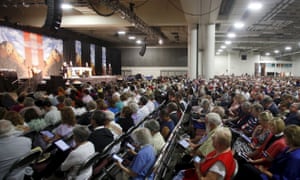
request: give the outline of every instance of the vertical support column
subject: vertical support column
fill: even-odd
[[[230,71],[231,67],[231,53],[228,53],[227,58],[227,66],[226,75],[230,75],[231,73],[231,69]]]
[[[203,70],[202,74],[205,78],[207,80],[214,77],[215,55],[214,56],[215,48],[215,24],[211,24],[207,25],[201,25],[202,29],[201,27],[202,33],[201,31],[202,38],[198,40],[202,41],[200,43],[204,46],[201,49],[203,53],[202,58],[202,64]]]
[[[195,25],[191,25],[189,26],[188,53],[188,77],[192,79],[198,78],[199,74],[207,80],[214,77],[215,55],[214,57],[215,49],[215,24],[210,24],[208,25],[201,25],[198,27]]]
[[[198,38],[197,25],[195,24],[190,24],[188,28],[188,65],[188,78],[193,79],[197,78],[197,67],[198,69],[197,63],[198,59],[197,55],[198,43]]]

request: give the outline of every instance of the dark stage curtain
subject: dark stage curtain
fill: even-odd
[[[112,48],[108,48],[107,51],[107,65],[106,68],[110,62],[111,66],[112,75],[121,75],[121,51],[117,49]]]
[[[95,74],[98,75],[102,75],[102,47],[97,45],[95,47]]]
[[[85,67],[87,63],[89,67],[91,66],[90,57],[90,44],[85,42],[82,42],[82,46],[81,50],[82,56],[82,66],[83,66]]]
[[[70,64],[70,60],[71,61],[73,65],[74,65],[76,61],[75,46],[75,41],[73,40],[64,40],[63,43],[63,53],[64,61],[68,64]]]

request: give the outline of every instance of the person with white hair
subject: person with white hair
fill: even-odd
[[[90,134],[89,130],[86,126],[78,125],[74,127],[73,132],[73,136],[76,144],[75,149],[71,151],[67,158],[65,160],[61,165],[61,170],[64,171],[68,171],[68,176],[67,174],[68,179],[75,179],[79,180],[84,179],[88,179],[92,174],[92,167],[90,167],[83,171],[81,174],[77,175],[76,173],[78,169],[85,160],[94,153],[95,153],[95,149],[93,144],[87,140]]]
[[[232,178],[236,169],[236,164],[234,160],[233,154],[230,147],[231,145],[232,136],[231,132],[229,128],[221,127],[217,129],[212,137],[214,150],[208,154],[199,162],[194,162],[194,168],[181,171],[172,179],[175,180],[179,180],[186,179],[184,180],[195,179],[223,179],[228,180]]]
[[[17,136],[16,133],[15,128],[10,121],[2,119],[3,120],[0,120],[0,169],[0,179],[3,179],[3,175],[4,177],[8,172],[13,163],[27,153],[30,152],[32,143],[30,139],[25,137]],[[13,172],[13,174],[9,176],[9,179],[23,179],[24,177],[24,170],[20,170],[17,172]]]
[[[134,124],[136,125],[142,121],[148,114],[149,116],[149,112],[148,110],[145,106],[145,103],[140,109],[139,106],[135,101],[130,101],[128,104],[128,105],[133,112],[132,117],[133,121],[134,119]]]
[[[122,127],[114,121],[115,119],[115,114],[113,112],[109,111],[104,111],[105,115],[105,116],[108,121],[107,125],[104,126],[109,129],[112,133],[114,138],[114,140],[116,140],[122,135],[123,131],[122,132]],[[120,146],[121,144],[119,143],[117,144],[112,148],[111,153],[118,152],[120,150]]]
[[[210,152],[214,150],[213,141],[213,137],[217,129],[221,127],[222,125],[222,121],[220,115],[216,113],[211,112],[206,115],[205,119],[206,129],[206,135],[201,138],[197,144],[193,143],[188,138],[189,144],[189,148],[192,149],[191,153],[184,156],[182,160],[179,164],[176,165],[176,171],[193,167],[193,164],[190,163],[193,155],[197,155],[201,157],[203,157],[207,156]]]
[[[155,149],[157,154],[159,153],[165,144],[165,140],[160,132],[160,125],[158,121],[154,119],[150,119],[152,120],[149,120],[144,123],[144,127],[148,128],[150,131],[152,135],[152,145],[153,145]]]
[[[104,111],[106,117],[109,122],[107,126],[107,128],[111,130],[114,135],[114,136],[118,137],[123,133],[122,128],[120,125],[115,122],[115,114],[113,112],[109,111]]]
[[[198,149],[197,150],[197,154],[201,156],[205,156],[214,149],[213,145],[212,144],[213,141],[212,138],[216,131],[218,127],[222,126],[222,120],[219,114],[211,112],[207,114],[205,119],[206,127],[206,136],[202,137],[202,139],[200,139],[199,144],[200,145]]]
[[[137,153],[136,155],[129,166],[130,167],[125,167],[122,163],[118,162],[117,163],[117,164],[126,174],[130,176],[130,179],[135,180],[141,180],[146,178],[149,171],[150,171],[154,164],[156,159],[156,154],[154,148],[151,144],[152,142],[151,143],[152,136],[148,128],[138,128],[132,133],[132,137],[135,143],[140,149]]]

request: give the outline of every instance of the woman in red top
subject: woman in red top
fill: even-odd
[[[222,127],[218,128],[213,136],[213,145],[215,150],[210,153],[206,156],[204,160],[199,163],[195,162],[194,164],[195,168],[182,171],[172,180],[184,179],[182,180],[194,180],[199,179],[203,180],[206,179],[210,180],[215,179],[221,179],[230,180],[234,174],[236,167],[232,152],[230,148],[232,135],[228,128]]]

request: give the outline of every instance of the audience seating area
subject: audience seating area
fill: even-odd
[[[60,167],[69,154],[80,146],[79,142],[86,142],[86,139],[79,141],[73,133],[74,128],[81,122],[89,122],[89,124],[81,124],[92,132],[100,128],[108,128],[115,138],[99,152],[96,151],[76,165],[75,178],[85,173],[92,167],[92,173],[88,179],[124,179],[124,173],[111,155],[118,154],[123,160],[122,164],[129,168],[135,157],[126,143],[131,143],[137,148],[133,151],[140,151],[132,136],[136,130],[142,128],[149,121],[154,120],[160,123],[159,133],[163,136],[165,143],[157,153],[154,164],[143,177],[147,179],[171,179],[181,171],[193,167],[191,154],[198,155],[204,160],[207,155],[204,147],[214,149],[213,143],[208,140],[213,136],[210,124],[209,114],[213,113],[220,117],[221,123],[213,128],[228,127],[232,135],[231,148],[234,157],[235,169],[231,179],[243,179],[242,173],[252,173],[253,168],[257,176],[261,174],[268,176],[277,174],[288,179],[300,178],[298,174],[293,176],[285,171],[280,172],[274,171],[270,168],[278,163],[277,158],[291,146],[283,140],[287,127],[292,126],[299,127],[300,123],[299,82],[298,78],[277,78],[242,76],[220,76],[208,81],[203,79],[188,80],[183,77],[161,77],[157,79],[141,79],[134,81],[102,82],[93,86],[88,83],[76,88],[71,85],[58,88],[57,92],[53,94],[46,92],[23,92],[14,97],[9,92],[1,95],[0,119],[9,120],[16,130],[14,134],[5,131],[0,122],[0,143],[8,136],[28,137],[32,143],[32,150],[15,157],[15,161],[11,162],[2,178],[6,179],[17,171],[25,170],[24,179],[40,179],[44,178],[65,179],[68,172],[63,172]],[[113,113],[112,118],[105,114],[105,121],[103,125],[95,126],[93,113],[97,111]],[[23,110],[35,109],[37,113],[24,115]],[[165,123],[162,116],[165,109],[169,116]],[[180,146],[179,141],[183,139],[187,141],[186,147]],[[293,149],[299,149],[296,141]],[[6,163],[0,159],[0,167]],[[172,109],[172,103],[177,107]],[[184,166],[178,166],[186,161]],[[47,171],[51,166],[53,171]],[[124,133],[123,128],[129,129]],[[72,111],[67,113],[66,108]],[[300,171],[300,166],[295,169]],[[296,135],[300,138],[300,134]]]

